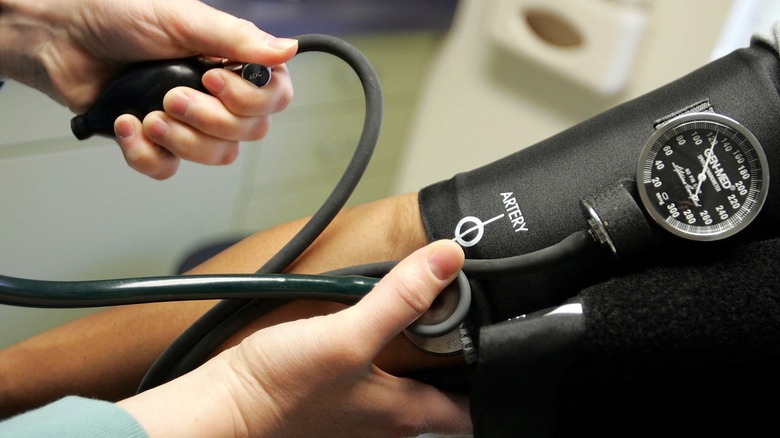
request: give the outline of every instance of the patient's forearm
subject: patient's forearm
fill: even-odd
[[[410,193],[393,197],[343,210],[324,232],[288,271],[295,272],[317,273],[350,265],[401,258],[427,243],[417,203],[417,194]],[[254,272],[269,258],[279,250],[306,221],[298,220],[256,234],[243,240],[224,252],[214,257],[191,271],[193,273],[224,272]]]
[[[70,394],[75,394],[112,400],[134,392],[145,371],[161,352],[184,329],[214,302],[195,303],[166,303],[114,308],[85,317],[31,338],[0,351],[0,419]]]
[[[86,317],[47,332],[0,351],[0,418],[69,394],[78,394],[110,400],[118,400],[132,394],[153,362],[176,337],[216,302],[189,302],[163,303],[118,307]],[[291,268],[291,272],[316,273],[350,265],[392,259],[400,259],[427,242],[418,211],[416,194],[407,194],[344,210],[331,225]],[[191,273],[247,273],[255,271],[293,236],[303,224],[303,220],[285,224],[257,233],[194,269]],[[338,304],[318,302],[295,302],[276,310],[235,336],[225,346],[236,343],[253,330],[279,322],[334,311]],[[407,361],[394,358],[395,354],[388,354],[395,361],[386,367],[409,366]],[[403,352],[409,347],[398,341]]]

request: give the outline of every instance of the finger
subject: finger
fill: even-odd
[[[221,69],[211,69],[203,77],[203,84],[210,93],[218,98],[230,112],[237,115],[246,116],[255,116],[272,114],[284,110],[292,100],[293,94],[293,86],[287,69],[285,65],[274,67],[272,78],[270,82],[264,86],[259,88],[235,73]]]
[[[154,143],[166,149],[172,154],[182,159],[208,165],[219,165],[230,164],[238,157],[239,145],[237,141],[216,138],[203,133],[186,124],[180,122],[172,118],[162,111],[155,111],[145,117],[143,123],[143,132]]]
[[[213,96],[185,87],[177,87],[166,94],[162,104],[167,115],[183,124],[188,125],[198,132],[220,139],[235,141],[250,141],[262,139],[268,132],[270,125],[270,118],[266,116],[247,117],[235,114],[224,107],[220,100]],[[161,129],[160,134],[166,134]]]
[[[371,292],[352,308],[346,310],[345,323],[343,336],[347,339],[359,337],[357,344],[363,345],[371,351],[371,358],[392,338],[417,319],[421,314],[425,312],[441,290],[455,278],[464,261],[463,250],[454,242],[444,240],[435,242],[417,251],[402,261],[386,276],[379,282]]]
[[[114,128],[117,142],[128,165],[138,172],[159,180],[166,179],[174,175],[181,161],[167,150],[157,145],[144,135],[144,128],[141,122],[134,116],[126,114],[115,119]]]
[[[231,59],[236,61],[258,63],[270,66],[282,64],[294,56],[297,50],[297,40],[277,38],[261,30],[251,22],[220,11],[201,2],[192,2],[188,7],[188,20],[180,20],[181,9],[175,2],[157,12],[161,15],[161,22],[178,23],[175,29],[178,43],[194,52]]]

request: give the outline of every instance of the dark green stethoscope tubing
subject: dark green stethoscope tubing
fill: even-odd
[[[380,279],[357,275],[339,276],[293,274],[228,274],[224,275],[190,275],[83,281],[50,281],[19,278],[0,275],[0,304],[25,307],[46,308],[87,308],[170,301],[239,298],[288,299],[292,298],[328,300],[351,304],[356,302],[373,288]]]
[[[269,273],[165,276],[85,281],[53,281],[21,278],[0,275],[0,304],[24,307],[49,308],[76,308],[99,307],[169,301],[205,300],[210,299],[315,299],[353,304],[373,289],[379,281],[397,262],[393,261],[352,267],[321,274],[279,274]],[[556,245],[523,255],[493,260],[466,260],[463,270],[471,278],[488,278],[506,273],[528,272],[561,262],[569,257],[592,250],[594,241],[586,230],[572,234]]]

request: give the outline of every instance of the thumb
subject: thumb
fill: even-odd
[[[275,66],[289,61],[297,53],[297,40],[285,38],[278,38],[261,30],[253,23],[216,9],[199,1],[194,1],[188,7],[187,20],[178,19],[180,26],[177,27],[179,44],[188,49],[205,55],[230,59],[235,61]],[[165,20],[164,15],[170,15],[169,22],[175,22],[181,7],[178,3],[163,2],[170,5],[166,10],[167,14],[161,14]]]
[[[346,310],[348,317],[344,328],[347,336],[360,336],[361,344],[371,349],[375,355],[394,337],[408,326],[427,310],[441,291],[454,279],[464,262],[464,255],[461,247],[452,241],[442,240],[430,244],[416,251],[401,262],[376,285],[373,290],[354,306]]]

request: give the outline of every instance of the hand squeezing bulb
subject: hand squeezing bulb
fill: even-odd
[[[214,68],[226,68],[241,74],[245,79],[260,87],[268,83],[271,77],[271,69],[258,64],[242,64],[228,63],[217,60],[209,60],[199,57],[191,57],[181,59],[141,62],[131,66],[110,83],[87,112],[71,119],[71,130],[80,141],[96,135],[114,138],[114,122],[121,114],[131,114],[141,119],[147,114],[156,110],[163,110],[163,98],[168,91],[178,86],[186,86],[203,92],[207,92],[201,81],[204,72]]]

